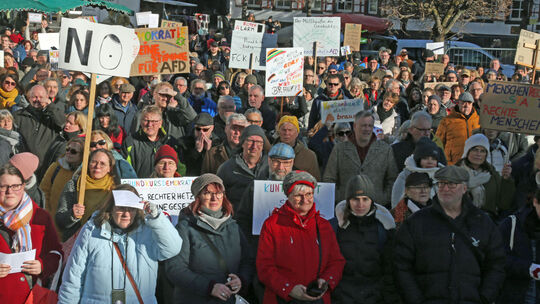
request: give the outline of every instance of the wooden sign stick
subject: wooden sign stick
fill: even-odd
[[[531,80],[531,84],[534,84],[534,82],[536,74],[537,62],[538,54],[540,51],[540,39],[538,40],[536,40],[536,44],[534,52],[533,61],[533,72]]]
[[[284,116],[283,115],[284,98],[285,97],[281,97],[281,101],[280,112],[280,117]]]
[[[86,184],[86,180],[90,150],[91,135],[92,129],[92,118],[94,115],[95,95],[96,79],[96,74],[92,73],[90,86],[90,90],[87,120],[86,131],[83,154],[82,169],[80,177],[81,182],[78,195],[78,205],[84,205],[84,201]]]
[[[317,75],[317,67],[318,65],[316,57],[317,59],[317,42],[314,42],[314,47],[313,45],[314,49],[313,53],[314,61],[314,65],[313,72],[314,70],[314,75]]]

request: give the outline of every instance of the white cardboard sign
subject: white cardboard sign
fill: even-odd
[[[432,43],[426,43],[426,49],[430,49],[431,50],[437,55],[443,55],[444,53],[444,42],[434,42]]]
[[[148,25],[150,20],[150,16],[151,12],[149,11],[145,11],[147,12],[140,12],[136,13],[136,18],[137,26],[146,25]]]
[[[350,122],[354,121],[355,114],[364,109],[364,104],[363,99],[348,99],[344,100],[335,100],[325,101],[321,102],[321,118],[325,124],[331,122],[333,123]]]
[[[2,49],[0,52],[0,67],[4,67],[4,52]]]
[[[272,213],[275,208],[279,208],[286,202],[287,198],[282,189],[282,181],[254,180],[254,186],[253,209],[253,222],[252,231],[253,235],[259,235],[264,222]],[[335,187],[335,183],[318,183],[314,193],[314,200],[316,208],[322,217],[328,220],[334,217]]]
[[[42,50],[49,50],[54,49],[58,50],[60,47],[60,38],[59,33],[38,33],[39,48]]]
[[[236,21],[235,28],[240,28],[232,32],[231,50],[230,55],[229,67],[232,68],[248,69],[250,66],[251,54],[255,57],[252,61],[253,63],[252,69],[257,70],[264,70],[265,68],[260,65],[261,48],[262,48],[265,25],[263,24],[239,21]]]
[[[126,28],[121,26],[115,26],[96,23],[92,23],[83,19],[75,19],[63,18],[60,33],[60,54],[59,65],[61,69],[115,76],[129,77],[132,63],[137,55],[139,50],[140,42],[133,29]]]
[[[340,56],[340,17],[294,17],[293,34],[293,46],[304,48],[305,56],[313,56],[313,46],[314,42],[317,42],[317,56]]]
[[[150,28],[155,28],[159,27],[159,14],[151,14],[149,15],[148,26]]]
[[[277,48],[273,49],[267,49],[266,60],[266,82],[265,97],[281,96],[283,97],[294,96],[301,96],[303,93],[303,80],[304,58],[304,50],[301,48]]]
[[[28,18],[30,23],[41,23],[42,19],[42,14],[38,13],[28,13]]]

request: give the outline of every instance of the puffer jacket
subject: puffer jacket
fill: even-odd
[[[505,254],[500,233],[488,215],[477,208],[464,196],[462,202],[462,210],[460,216],[455,219],[448,217],[436,198],[431,206],[419,210],[406,220],[397,231],[394,251],[394,273],[396,281],[405,303],[415,304],[456,303],[462,304],[483,303],[493,303],[497,297],[504,280],[504,274]]]
[[[442,140],[448,165],[454,165],[462,156],[466,140],[473,135],[473,130],[480,128],[479,120],[479,116],[474,108],[469,118],[458,111],[458,105],[452,109],[450,114],[441,121],[437,129],[436,136]]]
[[[396,292],[391,273],[391,247],[395,230],[395,224],[391,214],[387,209],[380,205],[373,203],[371,211],[363,217],[356,216],[349,212],[345,212],[347,203],[343,201],[336,206],[336,216],[339,226],[336,231],[337,239],[340,249],[346,261],[341,282],[338,285],[332,295],[332,303],[345,304],[363,303],[367,304],[388,303],[399,303],[399,297]]]
[[[128,233],[123,233],[117,228],[112,228],[110,223],[106,221],[100,226],[96,226],[93,219],[89,220],[82,229],[74,245],[64,271],[61,288],[59,292],[58,303],[111,303],[111,289],[122,289],[125,283],[126,303],[139,303],[130,281],[124,275],[124,271],[118,255],[114,249],[113,242],[117,243],[129,270],[133,277],[144,303],[157,303],[155,296],[155,291],[158,267],[158,261],[162,261],[177,255],[180,251],[183,241],[180,237],[167,217],[160,213],[156,218],[147,217],[136,229]]]
[[[175,303],[234,303],[234,297],[230,297],[228,301],[224,302],[210,295],[212,288],[215,283],[225,284],[229,273],[236,274],[242,282],[242,289],[248,289],[254,272],[252,256],[245,237],[234,220],[229,217],[216,230],[198,216],[193,214],[188,207],[181,211],[176,228],[183,241],[181,253],[166,261],[165,266],[167,277],[175,286]],[[218,250],[226,264],[227,272],[222,268],[215,253],[202,235],[207,235],[209,239]]]

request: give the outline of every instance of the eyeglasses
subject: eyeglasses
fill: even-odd
[[[103,140],[100,140],[96,142],[92,142],[90,143],[90,147],[93,148],[97,146],[97,145],[101,145],[102,146],[106,145],[106,141],[102,139]]]
[[[294,199],[299,201],[303,199],[312,199],[314,197],[314,193],[313,192],[309,192],[309,193],[302,194],[298,194],[293,196]]]
[[[262,141],[258,141],[249,139],[245,141],[248,145],[253,145],[253,144],[257,146],[261,146],[265,143]]]
[[[420,185],[418,186],[412,186],[406,187],[409,189],[419,191],[428,191],[432,188],[430,186],[426,185]]]
[[[196,130],[200,132],[207,132],[212,128],[207,128],[195,127]]]
[[[415,126],[414,128],[421,132],[431,132],[432,128],[422,129]]]
[[[451,190],[452,190],[456,189],[458,185],[457,183],[447,182],[438,182],[437,185],[439,189],[444,189],[442,188],[446,187]]]
[[[81,152],[73,148],[66,148],[66,153],[69,153],[75,155],[75,154],[79,154]]]
[[[214,194],[216,197],[217,198],[222,198],[224,194],[224,192],[220,191],[221,192],[216,192],[204,191],[202,194],[203,197],[206,198],[211,198]]]
[[[327,83],[328,86],[337,86],[341,83]]]
[[[340,131],[336,133],[338,134],[337,135],[341,137],[347,136],[352,132],[350,131]]]
[[[160,120],[148,120],[146,119],[142,121],[144,122],[142,123],[147,124],[157,124],[162,121]]]
[[[21,190],[24,184],[25,183],[20,183],[22,184],[5,185],[0,185],[0,191],[5,192],[7,192],[10,188],[13,191],[17,191]]]
[[[12,82],[12,81],[5,80],[4,83],[6,85],[15,86],[16,84],[16,82]]]

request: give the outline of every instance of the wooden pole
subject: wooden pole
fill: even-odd
[[[316,57],[317,59],[317,42],[314,42],[313,50],[314,64],[314,69],[313,67],[314,73],[314,78],[315,76],[316,74],[317,76],[317,67],[318,65]]]
[[[504,164],[508,164],[510,160],[510,152],[513,147],[514,143],[514,138],[515,136],[513,132],[509,132],[509,136],[508,150],[504,160]]]
[[[540,51],[540,39],[539,39],[537,40],[536,41],[536,47],[534,51],[533,62],[533,72],[531,82],[531,84],[534,84],[534,82],[536,74],[537,62],[538,54]]]
[[[92,129],[92,123],[94,114],[95,96],[96,78],[96,74],[92,73],[91,79],[89,100],[87,121],[86,130],[86,134],[85,138],[83,154],[82,169],[80,177],[81,181],[80,187],[78,195],[78,205],[84,205],[84,200],[86,184],[86,180],[90,150],[91,135]]]
[[[250,53],[249,68],[249,69],[251,72],[252,75],[253,73],[254,61],[255,57],[253,53]]]
[[[280,117],[284,116],[283,115],[284,99],[283,95],[281,98],[280,114]]]

